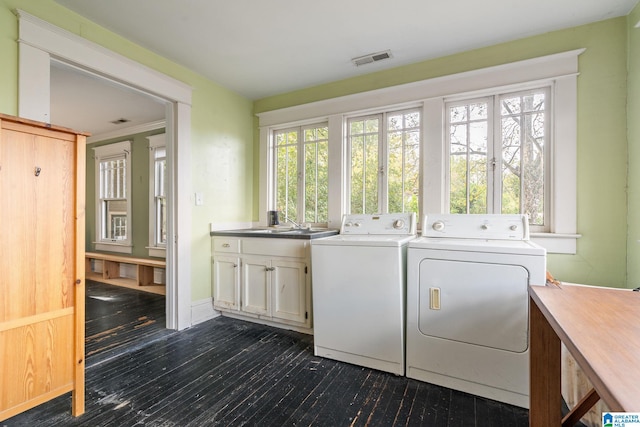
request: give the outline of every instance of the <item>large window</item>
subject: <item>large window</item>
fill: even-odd
[[[94,148],[95,155],[96,175],[96,217],[97,249],[121,252],[131,252],[131,178],[129,158],[132,144],[128,141],[118,143]]]
[[[328,220],[328,141],[329,137],[328,124],[324,123],[273,131],[273,151],[275,186],[275,209],[281,213],[281,221],[293,221],[299,224],[305,223],[312,224],[326,224]]]
[[[149,143],[149,207],[149,255],[162,257],[166,256],[167,230],[167,185],[166,180],[167,174],[166,141],[165,134],[159,134],[148,137]]]
[[[549,205],[549,109],[550,100],[548,87],[534,90],[504,94],[469,100],[446,103],[448,161],[449,211],[453,213],[497,213],[510,214],[527,213],[533,231],[548,231]]]
[[[420,162],[421,112],[415,109],[350,118],[347,124],[348,151],[350,155],[350,178],[349,183],[350,213],[419,212],[420,186]]]
[[[365,92],[260,113],[260,223],[266,223],[267,211],[273,209],[275,186],[270,160],[274,130],[309,123],[327,122],[329,131],[329,155],[328,226],[338,228],[345,213],[417,212],[419,220],[431,213],[525,213],[529,215],[531,238],[552,253],[576,253],[577,227],[576,181],[577,95],[578,57],[583,49],[571,51]],[[299,180],[298,169],[288,181]]]

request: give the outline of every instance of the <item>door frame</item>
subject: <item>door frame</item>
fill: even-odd
[[[189,197],[191,186],[190,162],[191,104],[192,90],[190,86],[29,14],[21,10],[16,10],[19,21],[19,56],[18,111],[19,116],[47,123],[50,123],[50,68],[52,59],[70,64],[85,71],[150,95],[164,99],[167,103],[166,124],[169,180],[168,209],[167,276],[167,292],[166,296],[167,328],[181,330],[191,326],[191,271],[190,267],[191,253],[191,205]]]

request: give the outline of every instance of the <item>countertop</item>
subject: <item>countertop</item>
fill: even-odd
[[[327,237],[338,234],[340,230],[332,229],[291,229],[269,228],[251,228],[247,229],[223,230],[210,231],[210,236],[243,237],[272,238],[300,239],[309,240]]]

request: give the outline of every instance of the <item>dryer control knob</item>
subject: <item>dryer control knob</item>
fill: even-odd
[[[518,226],[514,224],[515,225],[512,225],[509,227],[511,231],[516,231],[518,228]]]
[[[359,222],[357,222],[353,225],[356,227],[360,227],[362,224]]]
[[[487,224],[483,224],[481,227],[482,230],[487,230],[489,229],[489,225]]]
[[[394,221],[393,226],[394,229],[401,229],[404,227],[405,223],[403,220],[399,219]]]
[[[442,231],[445,229],[445,225],[443,221],[437,221],[432,224],[432,229],[436,231]]]

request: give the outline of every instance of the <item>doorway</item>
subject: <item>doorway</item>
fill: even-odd
[[[51,60],[55,59],[75,68],[142,93],[156,97],[165,101],[165,113],[167,141],[167,163],[169,181],[167,221],[168,237],[167,241],[166,272],[167,293],[166,298],[167,328],[180,330],[191,326],[191,279],[190,275],[191,207],[189,196],[191,188],[189,143],[191,115],[191,88],[180,82],[50,24],[22,11],[18,11],[20,59],[19,68],[19,116],[49,123],[51,117],[50,104],[50,86]]]

